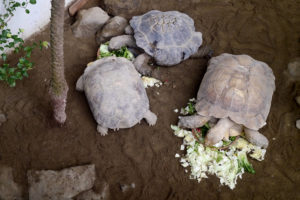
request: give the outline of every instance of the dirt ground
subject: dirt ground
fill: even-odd
[[[88,62],[95,60],[97,47],[93,38],[82,40],[73,37],[69,23],[65,27],[65,59],[66,77],[70,88],[68,96],[67,113],[68,117],[65,126],[57,127],[51,119],[51,112],[49,104],[48,88],[50,75],[50,50],[33,52],[34,69],[30,73],[30,78],[17,82],[16,88],[11,88],[0,82],[0,109],[7,115],[8,121],[0,127],[0,164],[11,166],[14,170],[15,181],[23,186],[24,198],[28,199],[26,171],[30,169],[60,169],[72,166],[92,163],[96,164],[97,176],[95,190],[100,190],[103,180],[110,185],[111,199],[149,199],[153,200],[170,199],[186,200],[190,199],[251,199],[255,200],[300,199],[300,133],[295,126],[296,119],[300,118],[300,110],[294,99],[300,92],[300,83],[291,82],[284,73],[290,60],[300,55],[300,1],[296,0],[255,0],[251,1],[241,0],[212,1],[206,0],[166,0],[136,1],[140,2],[132,13],[140,14],[153,8],[163,10],[178,10],[186,13],[195,20],[196,30],[201,31],[206,42],[212,45],[216,56],[224,52],[236,54],[247,54],[256,59],[266,62],[273,69],[276,79],[276,91],[273,97],[271,109],[266,125],[261,131],[270,141],[265,160],[261,163],[251,160],[256,171],[256,175],[244,174],[243,179],[238,181],[236,189],[232,190],[225,186],[220,186],[218,178],[210,177],[198,183],[190,179],[174,156],[179,150],[182,140],[173,135],[170,125],[176,124],[178,115],[172,110],[185,106],[189,98],[195,97],[207,65],[207,59],[189,59],[173,67],[160,67],[160,80],[170,83],[159,88],[147,89],[152,111],[158,115],[158,123],[153,127],[149,127],[144,120],[132,128],[116,132],[110,131],[108,136],[102,137],[96,132],[96,124],[90,111],[84,94],[75,90],[75,84]],[[49,40],[49,28],[32,38],[32,40]],[[136,188],[125,193],[120,190],[120,184],[130,184],[135,182]],[[98,1],[93,1],[87,6],[96,5]],[[16,62],[12,55],[9,60]]]

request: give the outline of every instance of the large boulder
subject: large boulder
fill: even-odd
[[[108,21],[101,30],[97,32],[96,39],[97,43],[100,44],[107,41],[111,38],[115,36],[121,35],[125,33],[125,29],[128,25],[128,21],[124,18],[119,16],[115,16]]]
[[[71,28],[75,37],[83,38],[95,36],[96,32],[101,29],[104,24],[108,21],[110,17],[109,18],[108,14],[99,7],[93,7],[86,10],[80,10],[77,16],[77,21],[73,24]]]
[[[4,166],[0,166],[0,199],[3,200],[21,200],[22,198],[22,190],[20,186],[14,182],[12,170],[12,168]]]
[[[73,199],[76,200],[108,200],[109,198],[109,185],[106,183],[104,183],[102,188],[101,193],[96,193],[95,191],[91,190],[86,191],[80,194]]]
[[[60,171],[47,170],[35,171],[31,170],[27,172],[29,187],[29,200],[67,200],[71,199],[79,194],[84,191],[91,189],[93,186],[96,178],[95,167],[94,165],[84,165],[86,166],[81,166],[64,169]]]
[[[103,0],[103,5],[108,13],[112,15],[116,15],[124,17],[128,19],[129,19],[136,15],[140,15],[154,9],[164,11],[177,10],[182,11],[186,9],[189,9],[193,3],[198,3],[201,1],[191,0]]]

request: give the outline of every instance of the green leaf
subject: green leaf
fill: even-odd
[[[7,56],[4,52],[2,55],[1,53],[2,59],[4,62],[7,60]]]
[[[30,4],[36,4],[36,0],[30,0]]]

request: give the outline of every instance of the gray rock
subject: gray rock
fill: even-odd
[[[97,32],[96,39],[97,43],[100,44],[107,41],[111,38],[115,36],[121,35],[125,33],[125,28],[128,24],[128,22],[125,18],[118,16],[114,16],[116,17],[111,18],[102,29],[102,30]]]
[[[125,34],[130,35],[132,35],[134,32],[131,26],[129,25],[125,27]]]
[[[135,189],[136,185],[135,187],[135,183],[130,183],[132,184],[120,184],[120,187],[122,192],[126,192],[131,189]]]
[[[295,99],[298,105],[300,106],[300,96],[297,96]]]
[[[7,121],[6,115],[2,113],[0,113],[0,127],[2,124],[3,123]]]
[[[111,39],[109,43],[109,49],[111,50],[115,50],[119,49],[124,46],[135,48],[137,47],[135,41],[134,37],[131,35],[119,35],[121,36],[117,36],[112,38]]]
[[[288,69],[289,75],[293,78],[297,80],[300,80],[300,57],[298,57],[294,59],[288,64]]]
[[[101,29],[104,24],[108,21],[110,17],[109,18],[108,14],[99,7],[92,7],[92,8],[85,10],[81,10],[78,14],[77,21],[73,24],[71,28],[75,37],[91,37],[95,36],[96,32]]]
[[[92,190],[89,190],[84,192],[77,196],[74,200],[108,200],[109,198],[109,185],[105,183],[101,193],[97,193]]]
[[[296,122],[296,126],[299,130],[300,128],[300,120],[299,118]]]
[[[96,178],[95,167],[94,165],[84,165],[86,166],[81,166],[64,169],[60,171],[47,170],[35,171],[30,170],[27,174],[29,186],[29,200],[64,200],[71,199],[82,192],[91,189],[93,186]]]
[[[7,200],[21,200],[22,198],[22,190],[20,186],[14,182],[13,177],[12,168],[3,166],[0,166],[0,199]]]

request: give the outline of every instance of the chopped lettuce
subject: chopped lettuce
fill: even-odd
[[[237,155],[238,155],[238,161],[239,169],[244,168],[245,171],[253,174],[255,173],[255,171],[251,163],[248,161],[246,151],[239,151]]]
[[[102,44],[100,45],[98,59],[111,56],[122,57],[126,58],[131,61],[135,58],[134,57],[132,53],[130,52],[126,46],[121,47],[121,49],[115,50],[113,50],[109,51],[108,47],[109,43],[108,42],[104,44]]]
[[[194,99],[190,99],[186,107],[185,108],[181,108],[180,114],[187,115],[192,115],[196,113],[195,104],[195,99],[193,98]]]
[[[185,130],[175,125],[171,125],[175,135],[183,138],[183,142],[180,148],[183,149],[182,145],[184,145],[186,150],[186,154],[181,156],[180,157],[180,162],[183,167],[188,169],[190,166],[190,179],[196,179],[199,183],[203,178],[207,178],[209,174],[216,175],[220,179],[220,183],[228,186],[232,189],[234,189],[237,183],[237,179],[240,178],[241,180],[243,172],[255,173],[255,171],[251,164],[247,158],[247,153],[253,154],[254,151],[258,152],[262,149],[251,144],[242,138],[237,139],[234,137],[230,138],[230,140],[237,140],[233,144],[228,147],[226,151],[215,147],[206,147],[203,143],[205,135],[201,134],[202,130],[208,131],[210,127],[207,125],[200,128],[194,129],[191,131]],[[220,141],[221,146],[225,146],[224,145],[223,141]],[[260,156],[260,160],[262,160],[264,156]],[[230,143],[233,141],[227,141]],[[178,154],[175,156],[178,157]]]

